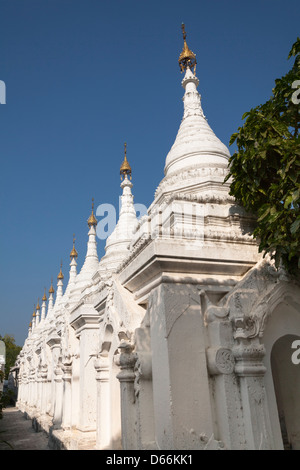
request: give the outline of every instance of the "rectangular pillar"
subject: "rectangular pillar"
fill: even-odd
[[[204,327],[200,312],[200,303],[199,292],[196,285],[174,283],[162,284],[152,290],[149,300],[149,306],[151,335],[153,394],[156,439],[159,449],[201,449],[213,436],[213,419],[211,406],[206,357],[206,341]]]

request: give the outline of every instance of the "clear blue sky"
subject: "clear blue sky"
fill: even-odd
[[[274,80],[289,71],[288,52],[299,34],[299,1],[287,0],[218,1],[210,0],[138,0],[0,0],[0,78],[7,86],[6,105],[0,105],[1,208],[0,261],[1,265],[0,292],[0,334],[14,334],[17,345],[23,345],[37,298],[43,296],[44,287],[49,288],[52,276],[55,282],[62,258],[66,284],[68,279],[69,261],[73,232],[76,236],[79,270],[85,258],[88,228],[86,222],[91,210],[91,198],[95,197],[95,205],[110,203],[117,206],[120,193],[119,169],[123,159],[123,145],[126,140],[128,160],[132,166],[135,202],[150,206],[156,188],[162,178],[165,158],[176,136],[182,115],[182,80],[177,61],[182,48],[181,22],[185,22],[188,46],[197,54],[197,74],[204,113],[216,134],[227,146],[231,135],[241,124],[242,113],[270,98]],[[99,240],[98,247],[99,258],[104,255],[104,242]]]

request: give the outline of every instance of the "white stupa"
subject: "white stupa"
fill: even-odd
[[[127,146],[125,142],[124,149],[124,160],[120,168],[120,173],[122,181],[120,186],[122,190],[121,203],[119,218],[115,228],[111,234],[107,239],[105,249],[105,254],[99,264],[99,274],[114,272],[120,264],[129,253],[130,243],[131,242],[133,233],[138,223],[133,201],[133,196],[131,190],[133,184],[130,182],[132,173],[130,165],[127,159]]]

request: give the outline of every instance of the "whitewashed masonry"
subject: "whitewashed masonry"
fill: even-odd
[[[73,244],[68,283],[64,292],[62,269],[58,276],[55,303],[52,283],[46,315],[46,293],[43,298],[41,317],[39,304],[34,313],[28,336],[18,359],[19,375],[18,407],[32,419],[36,426],[48,431],[53,448],[78,449],[265,449],[300,448],[300,366],[291,361],[293,341],[300,339],[300,285],[282,270],[276,270],[268,257],[262,258],[251,235],[254,218],[245,212],[229,194],[229,182],[223,184],[228,168],[229,150],[216,136],[205,118],[197,88],[199,84],[195,71],[196,59],[186,42],[186,34],[183,28],[184,46],[178,62],[183,72],[184,113],[175,141],[166,158],[164,177],[158,187],[147,215],[137,220],[133,203],[131,173],[126,153],[121,169],[122,208],[115,230],[107,240],[105,254],[99,261],[97,253],[96,221],[93,210],[88,222],[88,245],[83,268],[77,273],[77,252]]]

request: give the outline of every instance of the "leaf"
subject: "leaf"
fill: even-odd
[[[250,115],[250,112],[245,112],[242,116],[242,120],[243,120],[248,116]]]
[[[260,190],[258,191],[267,196],[267,192],[263,189],[261,188],[257,189]]]
[[[235,133],[231,135],[229,143],[230,146],[234,143],[237,138],[238,134],[239,133]]]
[[[270,211],[270,207],[268,207],[264,213],[257,219],[258,222],[262,220],[268,215]]]
[[[287,209],[291,203],[292,203],[293,199],[292,195],[291,195],[287,197],[284,204],[284,209]]]
[[[295,43],[293,44],[288,56],[288,60],[289,59],[293,56],[298,55],[296,54],[300,52],[300,38],[297,37],[297,39]]]
[[[294,234],[297,232],[300,226],[300,218],[297,218],[292,224],[290,230],[291,233]]]

